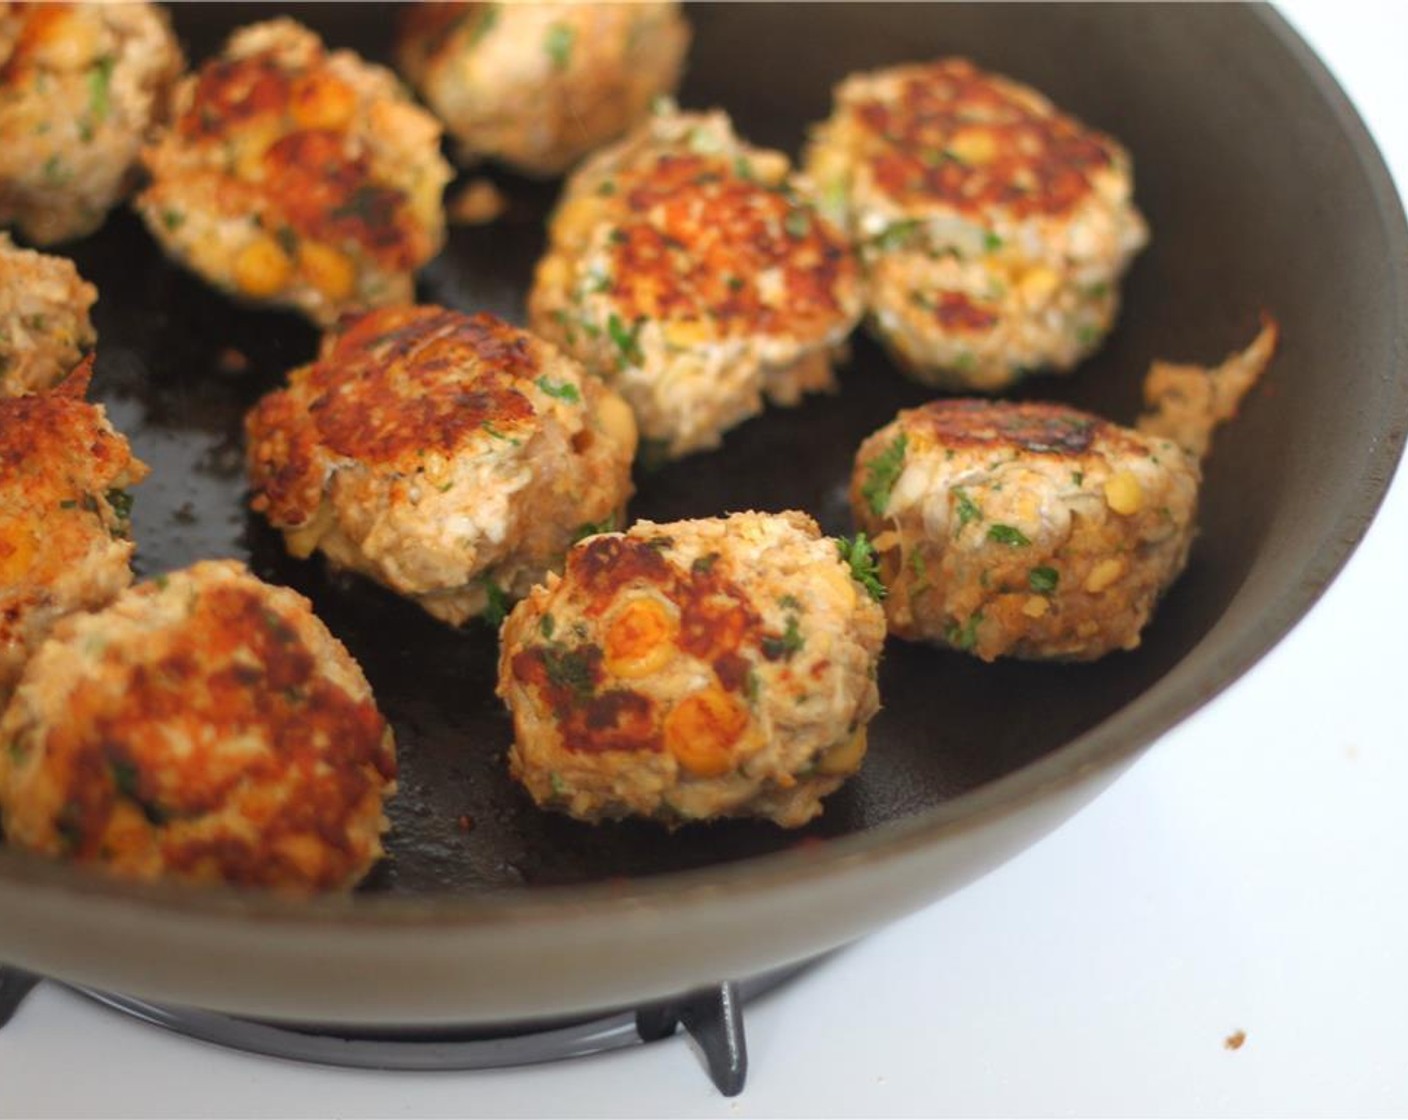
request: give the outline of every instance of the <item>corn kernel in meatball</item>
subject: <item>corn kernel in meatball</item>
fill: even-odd
[[[163,8],[141,0],[121,3],[13,3],[0,5],[0,225],[15,225],[32,243],[47,244],[81,237],[99,228],[112,206],[122,201],[135,185],[140,147],[166,115],[170,89],[185,64]]]
[[[1116,318],[1119,280],[1149,234],[1133,200],[1130,156],[1117,142],[1066,115],[1031,88],[979,69],[963,59],[945,59],[851,76],[836,89],[833,115],[814,132],[805,163],[831,217],[844,225],[859,246],[869,288],[868,325],[903,369],[917,380],[942,388],[987,392],[1002,390],[1033,370],[1068,371],[1100,345]]]
[[[630,411],[615,394],[550,345],[487,314],[469,316],[433,306],[377,310],[345,323],[325,339],[320,360],[291,373],[288,388],[267,395],[245,420],[254,508],[284,533],[290,551],[301,558],[320,548],[334,565],[359,572],[414,600],[434,616],[456,625],[487,611],[493,621],[507,599],[528,593],[583,529],[618,519],[631,492],[630,467],[637,439]]]
[[[866,725],[879,706],[875,676],[884,636],[883,612],[810,517],[791,511],[780,515],[752,513],[666,524],[638,521],[628,532],[593,536],[571,549],[563,577],[551,576],[513,611],[503,629],[498,690],[514,717],[511,771],[539,805],[588,821],[639,815],[673,825],[730,816],[756,816],[797,828],[822,811],[821,801],[859,769],[866,750]]]
[[[70,260],[16,247],[6,234],[0,233],[0,397],[48,389],[62,381],[97,341],[88,312],[97,298],[96,288],[81,277]]]
[[[570,179],[550,229],[551,248],[538,267],[529,303],[531,324],[617,388],[636,412],[642,437],[670,458],[717,446],[726,430],[761,411],[764,396],[783,406],[797,403],[805,392],[831,388],[833,361],[860,315],[859,269],[843,238],[797,191],[782,153],[752,148],[737,139],[725,114],[679,114],[667,107],[620,144],[593,157]]]
[[[884,603],[891,634],[972,652],[986,661],[1005,656],[1034,659],[1088,660],[1136,646],[1160,596],[1184,568],[1194,533],[1200,472],[1199,461],[1170,440],[1144,435],[1060,404],[941,400],[906,412],[864,441],[857,455],[850,496],[856,522],[873,540],[888,593]]]
[[[396,767],[393,739],[358,665],[296,592],[263,584],[234,562],[204,562],[129,589],[102,612],[66,619],[30,663],[0,724],[0,810],[8,843],[50,856],[69,858],[123,878],[232,884],[306,891],[351,887],[382,855],[383,799],[393,790]]]
[[[124,489],[140,481],[148,473],[123,436],[112,428],[102,407],[84,401],[89,369],[84,365],[52,392],[0,400],[0,705],[7,698],[27,660],[63,616],[104,606],[130,584],[133,546],[129,530],[131,499]]]
[[[173,124],[143,156],[152,180],[136,201],[146,224],[168,253],[212,284],[245,300],[294,307],[322,325],[349,310],[410,302],[415,271],[437,254],[444,240],[442,190],[451,173],[439,152],[439,123],[408,99],[391,73],[344,50],[328,52],[316,35],[289,19],[274,19],[236,31],[222,53],[176,87]]]
[[[676,3],[425,3],[409,6],[397,41],[398,66],[456,139],[460,159],[467,164],[481,157],[495,158],[529,175],[559,175],[594,148],[618,137],[645,115],[655,97],[675,91],[689,41],[689,28]]]

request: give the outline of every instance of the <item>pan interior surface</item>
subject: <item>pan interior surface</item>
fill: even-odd
[[[1402,439],[1403,395],[1393,347],[1402,330],[1403,264],[1385,250],[1403,231],[1370,145],[1268,17],[1232,6],[753,4],[693,8],[696,37],[681,105],[727,107],[744,137],[797,153],[809,125],[827,115],[831,87],[849,71],[955,53],[1033,85],[1132,149],[1138,202],[1154,233],[1128,278],[1121,321],[1104,349],[1070,378],[1031,380],[1015,396],[1069,402],[1127,423],[1138,410],[1140,380],[1153,357],[1213,362],[1251,339],[1263,309],[1284,325],[1281,354],[1237,421],[1219,435],[1205,475],[1200,536],[1187,572],[1168,595],[1139,649],[1083,665],[1001,663],[890,641],[879,680],[885,707],[872,726],[865,770],[828,801],[823,817],[796,833],[749,821],[690,826],[671,834],[640,822],[590,826],[536,810],[506,774],[510,724],[494,694],[496,635],[480,623],[455,632],[373,585],[286,556],[279,537],[246,508],[240,421],[251,404],[316,351],[316,333],[295,316],[239,307],[164,260],[131,212],[117,212],[99,234],[67,248],[102,296],[94,314],[101,341],[94,391],[153,474],[134,494],[138,575],[148,576],[208,557],[241,557],[263,578],[299,589],[362,665],[397,735],[402,769],[386,860],[361,890],[364,896],[488,900],[539,888],[649,880],[868,835],[880,846],[896,822],[914,821],[1059,752],[1071,772],[1091,760],[1077,749],[1097,729],[1126,756],[1229,682],[1301,616],[1358,539],[1381,493]],[[630,517],[668,520],[748,509],[805,509],[833,533],[851,531],[844,497],[853,453],[867,433],[933,394],[901,377],[873,344],[858,335],[836,394],[765,414],[730,433],[720,450],[639,475]],[[557,188],[490,171],[512,203],[498,223],[453,229],[446,251],[422,276],[420,299],[523,321],[524,299]],[[293,5],[289,10],[339,45],[385,62],[392,12],[381,5]],[[232,27],[271,14],[262,5],[175,5],[172,16],[193,61],[208,56]]]

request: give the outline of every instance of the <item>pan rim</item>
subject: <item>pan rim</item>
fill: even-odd
[[[1223,654],[1170,683],[1221,624],[1217,624],[1164,678],[1109,718],[1027,766],[938,805],[868,831],[828,840],[823,846],[756,856],[721,865],[630,880],[472,894],[361,895],[300,899],[217,886],[195,890],[176,884],[123,882],[84,869],[0,848],[0,895],[13,888],[59,896],[76,906],[121,903],[148,913],[244,924],[253,921],[295,929],[347,930],[360,935],[381,930],[446,929],[595,920],[622,907],[680,908],[727,893],[732,898],[803,886],[844,869],[897,862],[949,835],[974,830],[1135,758],[1241,678],[1305,618],[1360,545],[1388,491],[1408,437],[1408,225],[1401,196],[1367,126],[1327,67],[1280,13],[1266,5],[1252,5],[1251,14],[1296,67],[1333,116],[1365,176],[1388,255],[1393,319],[1390,366],[1381,372],[1387,402],[1363,454],[1361,484],[1275,604],[1228,643]]]

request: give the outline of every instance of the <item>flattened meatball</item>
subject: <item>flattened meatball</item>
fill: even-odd
[[[318,36],[289,19],[275,19],[237,30],[221,54],[180,83],[175,93],[175,122],[142,157],[153,179],[136,204],[152,234],[172,256],[213,284],[244,299],[294,307],[324,326],[346,311],[411,301],[414,272],[438,253],[445,237],[442,192],[451,170],[439,153],[440,125],[410,101],[391,73],[344,50],[326,52]]]
[[[68,375],[97,340],[88,312],[98,297],[94,286],[83,280],[70,260],[16,247],[6,234],[0,232],[0,397],[51,388]]]
[[[264,585],[235,562],[204,562],[129,589],[101,613],[67,618],[32,660],[0,724],[0,807],[8,843],[47,855],[70,858],[123,878],[217,882],[303,891],[344,888],[355,884],[382,855],[383,799],[393,791],[396,768],[393,738],[355,661],[314,615],[307,600],[290,590]]]
[[[590,822],[636,814],[672,825],[727,816],[759,816],[787,827],[798,827],[821,812],[821,800],[858,769],[866,750],[866,724],[879,707],[875,676],[884,636],[884,614],[810,517],[792,511],[660,524],[639,521],[626,533],[595,535],[572,548],[563,578],[552,576],[516,607],[503,628],[498,690],[513,715],[515,734],[509,765],[537,803]]]
[[[1119,282],[1134,254],[1147,242],[1147,226],[1132,202],[1132,170],[1128,154],[1117,142],[1058,111],[1040,93],[959,58],[851,76],[836,89],[833,116],[815,130],[804,165],[822,193],[824,211],[847,228],[860,247],[869,286],[869,327],[913,378],[940,388],[999,391],[1033,370],[1068,371],[1100,345],[1117,315]]]
[[[397,43],[398,66],[458,141],[460,159],[467,164],[483,156],[498,159],[529,175],[550,176],[562,173],[589,151],[621,135],[647,113],[654,98],[675,91],[689,41],[689,28],[676,3],[425,3],[408,6]]]
[[[126,439],[109,424],[102,406],[84,402],[89,372],[85,365],[57,389],[47,393],[0,400],[0,705],[5,701],[27,660],[63,615],[103,607],[131,583],[129,519],[131,499],[124,490],[147,475],[147,467],[133,456]]]
[[[630,466],[637,440],[630,411],[618,397],[555,348],[486,314],[471,316],[433,306],[375,311],[343,325],[325,339],[319,361],[291,373],[288,388],[267,395],[245,420],[253,506],[284,532],[290,552],[302,558],[320,548],[335,565],[357,571],[416,601],[434,616],[456,625],[486,610],[494,622],[507,597],[526,594],[584,529],[616,521],[631,493]]]
[[[857,455],[850,497],[857,525],[873,538],[888,595],[884,603],[891,634],[972,652],[986,661],[1005,656],[1035,659],[1089,660],[1137,645],[1159,597],[1183,569],[1194,534],[1200,463],[1171,440],[1147,436],[1063,405],[958,399],[937,401],[906,412],[864,441]]]
[[[0,5],[0,224],[17,225],[26,238],[41,245],[81,237],[99,228],[112,206],[122,201],[135,185],[138,153],[155,125],[165,118],[170,88],[185,64],[163,9],[143,1],[118,3],[14,3]]]
[[[666,108],[618,146],[590,159],[570,180],[550,230],[551,248],[539,265],[529,303],[531,324],[620,390],[635,412],[643,437],[670,458],[719,445],[723,432],[760,411],[764,393],[777,404],[794,405],[804,393],[832,386],[832,362],[861,314],[858,267],[842,236],[793,188],[783,154],[749,147],[737,139],[725,114],[678,114]]]

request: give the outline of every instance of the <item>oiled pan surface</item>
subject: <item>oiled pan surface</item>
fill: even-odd
[[[1014,770],[1086,731],[1136,697],[1185,655],[1221,614],[1254,562],[1281,481],[1274,423],[1291,407],[1284,383],[1276,401],[1256,401],[1237,438],[1220,441],[1209,479],[1204,537],[1139,650],[1092,665],[981,664],[968,657],[891,642],[879,678],[885,707],[873,725],[864,773],[828,801],[825,816],[799,833],[739,822],[689,827],[673,834],[639,823],[589,827],[537,811],[506,776],[510,724],[493,693],[497,640],[481,623],[455,632],[367,582],[328,577],[321,561],[291,561],[276,534],[247,510],[239,425],[246,408],[316,349],[314,331],[292,315],[242,309],[162,260],[135,217],[122,211],[96,236],[69,249],[102,294],[95,313],[101,341],[95,391],[154,472],[136,494],[134,520],[139,574],[149,575],[213,555],[244,558],[261,577],[299,589],[361,662],[397,735],[403,767],[387,861],[364,889],[377,892],[480,891],[642,876],[729,861],[868,829],[938,803]],[[1259,308],[1295,302],[1273,254],[1255,255],[1254,196],[1208,192],[1206,212],[1189,210],[1189,191],[1214,155],[1185,148],[1180,161],[1171,154],[1191,125],[1158,108],[1146,81],[1126,97],[1110,84],[1126,64],[1115,50],[1088,54],[1093,36],[1139,36],[1139,9],[891,8],[875,5],[741,5],[695,9],[696,41],[681,104],[728,107],[745,137],[797,151],[809,122],[826,115],[830,86],[851,69],[942,53],[962,53],[1035,84],[1134,148],[1139,202],[1152,222],[1155,241],[1133,270],[1123,323],[1104,351],[1072,380],[1040,380],[1020,394],[1069,400],[1128,422],[1136,407],[1138,380],[1152,355],[1214,359],[1250,338]],[[631,516],[665,520],[745,509],[807,509],[831,532],[850,531],[844,495],[852,454],[864,435],[928,394],[900,377],[871,343],[858,338],[837,394],[764,415],[731,433],[722,449],[640,477]],[[444,255],[423,275],[421,298],[522,321],[524,298],[556,187],[499,176],[513,206],[491,227],[455,229]],[[377,4],[288,8],[338,45],[384,60],[392,12]],[[174,5],[174,20],[193,61],[207,57],[234,25],[273,14],[269,6]],[[247,369],[231,370],[231,350],[247,358]],[[1190,8],[1188,25],[1211,18]]]

